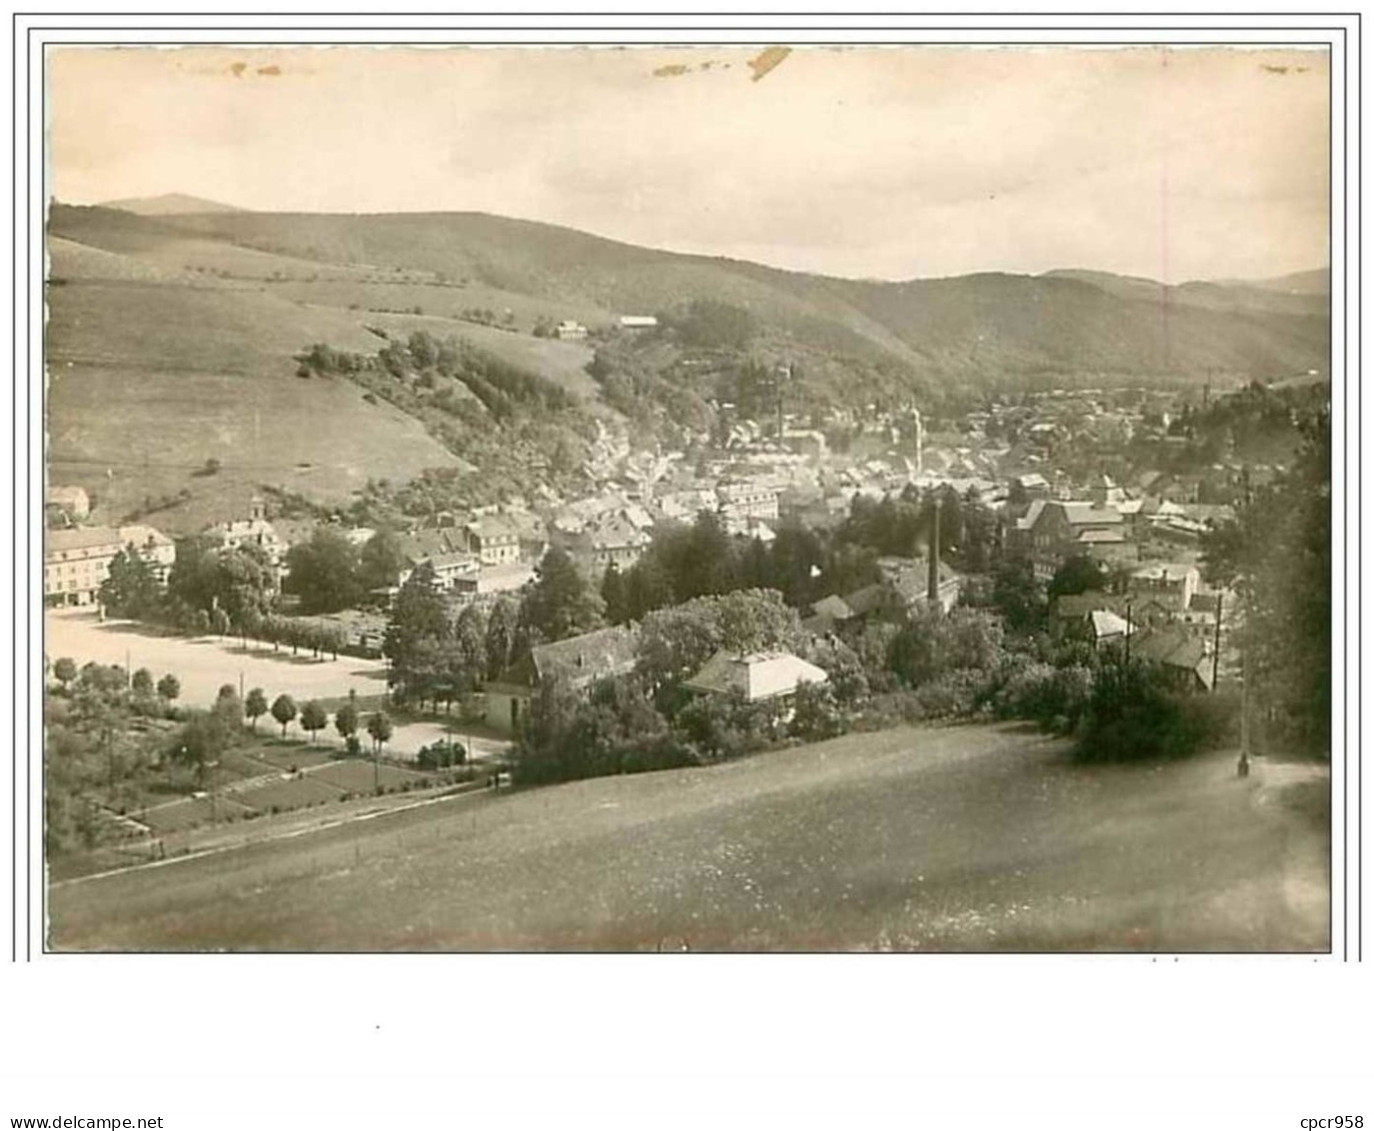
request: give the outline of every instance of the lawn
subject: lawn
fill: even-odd
[[[232,793],[235,801],[258,812],[286,811],[339,800],[346,791],[312,774],[281,779]]]
[[[134,818],[147,825],[155,835],[163,836],[216,821],[221,822],[255,815],[259,811],[252,806],[245,804],[236,795],[230,796],[219,792],[212,801],[208,796],[204,798],[189,798],[156,807],[145,813],[133,813]]]
[[[363,315],[324,308],[303,309],[268,293],[130,282],[90,283],[52,288],[48,351],[51,378],[47,398],[53,481],[84,485],[97,500],[93,519],[111,524],[146,500],[190,490],[192,499],[149,519],[170,533],[184,533],[241,510],[258,484],[271,484],[334,503],[344,503],[371,478],[408,479],[424,468],[462,466],[419,422],[387,404],[363,402],[363,391],[347,379],[297,378],[294,354],[321,340],[346,349],[376,348],[377,340],[362,328]],[[192,475],[211,456],[221,461],[220,473],[205,478]]]
[[[1259,772],[1240,782],[1227,755],[1162,766],[1086,768],[1067,759],[1065,746],[1009,726],[901,730],[846,738],[709,768],[589,781],[507,794],[477,793],[356,824],[52,889],[52,946],[62,949],[427,950],[495,949],[892,950],[1325,950],[1328,834],[1319,817],[1291,808]]]
[[[275,739],[257,742],[251,749],[252,756],[282,770],[303,769],[308,767],[324,765],[332,761],[337,750],[332,752],[326,744],[312,746],[303,742]]]
[[[383,789],[394,789],[407,786],[411,788],[422,788],[430,783],[430,778],[425,774],[384,764],[374,767],[371,761],[346,760],[310,773],[310,779],[326,782],[342,790],[353,793],[371,792],[374,786],[374,779]]]

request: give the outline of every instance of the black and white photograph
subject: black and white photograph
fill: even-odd
[[[1368,1081],[1361,710],[1362,13],[824,11],[328,11],[59,11],[41,3],[11,15],[11,430],[12,553],[0,563],[0,636],[10,640],[12,768],[0,777],[12,944],[0,971],[0,1127],[50,1131],[899,1128],[978,1131],[1359,1131],[1374,1115]]]
[[[1330,952],[1331,940],[1332,580],[1331,64],[1327,50],[1230,45],[227,47],[54,46],[46,54],[45,460],[42,615],[46,946],[57,952],[282,951]]]

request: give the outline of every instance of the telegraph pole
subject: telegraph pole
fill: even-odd
[[[1242,648],[1241,659],[1242,701],[1241,706],[1241,750],[1237,765],[1237,776],[1242,777],[1248,776],[1250,767],[1249,763],[1250,739],[1248,661],[1246,651]]]
[[[1216,693],[1218,689],[1218,680],[1221,628],[1223,609],[1223,594],[1219,591],[1217,596],[1216,619],[1214,630],[1214,647],[1212,669],[1212,693]]]
[[[1132,630],[1132,603],[1129,597],[1125,604],[1126,618],[1126,627],[1124,643],[1124,654],[1125,666],[1129,669],[1130,659],[1130,649]]]

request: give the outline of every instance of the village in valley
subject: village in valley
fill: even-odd
[[[102,484],[49,486],[45,562],[49,678],[72,712],[103,711],[105,734],[94,781],[49,780],[54,875],[70,878],[265,841],[439,799],[608,775],[703,766],[896,725],[1029,718],[1052,734],[1082,734],[1106,671],[1139,669],[1178,702],[1216,700],[1210,715],[1181,707],[1178,742],[1235,743],[1244,606],[1215,549],[1254,494],[1282,482],[1300,451],[1292,420],[1321,401],[1321,382],[1079,389],[981,395],[964,411],[934,416],[913,402],[794,411],[795,373],[779,362],[766,383],[769,411],[749,415],[730,402],[711,400],[712,428],[674,431],[679,447],[644,443],[619,421],[596,418],[581,468],[525,496],[363,525],[356,516],[381,513],[370,483],[362,507],[310,510],[265,484],[216,521],[173,539],[144,518],[115,525],[94,522]],[[644,315],[595,331],[604,347],[640,349],[664,332]],[[419,337],[399,382],[423,382],[428,345]]]
[[[405,177],[320,164],[370,133],[262,111],[248,96],[296,80],[289,48],[252,66],[212,51],[58,53],[53,145],[85,136],[130,89],[203,99],[233,138],[276,137],[287,149],[235,158],[220,178],[231,203],[166,188],[220,191],[180,155],[203,150],[171,120],[124,140],[149,156],[93,172],[63,149],[46,218],[43,823],[49,943],[56,950],[520,950],[1321,951],[1329,949],[1332,714],[1332,292],[1323,165],[1328,75],[1280,53],[1264,68],[1242,53],[1031,52],[779,51],[766,66],[734,47],[689,68],[667,49],[520,56],[579,96],[531,101],[507,50],[371,57],[378,101],[360,100],[348,48],[312,54],[311,82],[370,118],[377,139],[435,112],[421,72],[491,94],[486,115],[462,102],[456,175],[427,145],[397,152]],[[1170,166],[1194,227],[1167,228],[1144,142],[1183,126],[1154,119],[1175,84],[1227,110],[1194,116],[1172,152],[1209,155],[1196,169]],[[1249,191],[1213,192],[1216,163],[1267,186],[1274,168],[1290,179],[1252,222],[1236,214]],[[1074,99],[1022,115],[1052,61]],[[628,107],[654,107],[641,130],[605,130]],[[288,153],[310,176],[263,178]],[[852,161],[833,161],[830,137],[854,137]],[[816,121],[795,107],[831,82]],[[1110,192],[1075,172],[1113,169]],[[1244,106],[1254,129],[1219,128]],[[733,117],[742,90],[759,119]]]

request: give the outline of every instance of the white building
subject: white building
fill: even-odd
[[[473,594],[477,593],[480,568],[479,559],[473,553],[456,552],[434,554],[417,561],[415,565],[402,571],[399,577],[399,585],[404,586],[416,568],[426,563],[432,567],[435,579],[435,588],[442,593]]]
[[[504,515],[493,514],[480,517],[465,527],[469,551],[477,555],[483,566],[500,566],[518,562],[520,555],[520,529]]]
[[[745,480],[721,485],[718,489],[720,514],[728,531],[732,533],[745,531],[752,521],[775,524],[779,517],[778,491],[775,486],[754,480]]]
[[[60,510],[74,518],[81,519],[86,518],[90,511],[90,503],[88,494],[83,488],[76,486],[48,486],[45,497],[45,505]]]
[[[107,527],[77,527],[46,532],[44,552],[44,595],[46,604],[88,605],[96,602],[102,583],[108,578],[110,562],[122,551],[135,552],[151,565],[158,582],[164,585],[175,556],[175,547],[171,539],[148,525],[133,525],[116,529]]]
[[[256,495],[249,503],[249,518],[241,520],[231,520],[213,525],[206,532],[208,536],[220,542],[223,549],[234,550],[249,546],[255,546],[263,552],[271,565],[280,569],[287,549],[286,543],[280,538],[272,524],[266,517],[265,501]]]

